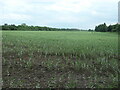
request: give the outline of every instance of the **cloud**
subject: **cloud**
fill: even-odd
[[[8,13],[10,14],[3,15],[3,19],[8,20],[6,19],[17,20],[26,20],[24,19],[29,20],[31,17],[27,15],[22,14],[24,15],[20,14]]]
[[[85,0],[63,0],[59,1],[53,4],[49,5],[49,8],[46,7],[47,10],[50,10],[58,12],[70,12],[73,13],[71,12],[76,13],[86,10],[85,9],[90,7],[91,5],[91,3]]]
[[[72,27],[88,29],[89,28],[94,28],[94,26],[105,22],[109,24],[113,23],[117,23],[117,4],[119,0],[0,0],[0,7],[2,11],[1,11],[0,15],[2,18],[2,24],[5,22],[13,23],[14,22],[16,24],[25,22],[25,23],[33,25],[43,25],[55,27],[70,28],[68,27],[72,28]]]

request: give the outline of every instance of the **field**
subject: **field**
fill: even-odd
[[[112,33],[104,32],[102,33],[98,32],[76,31],[22,31],[3,31],[2,34],[2,63],[3,73],[2,71],[3,77],[3,87],[16,88],[22,88],[20,87],[29,88],[62,88],[60,87],[69,88],[117,88],[118,86],[118,72],[120,72],[118,68],[118,34],[116,33]]]

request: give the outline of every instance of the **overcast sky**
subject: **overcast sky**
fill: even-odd
[[[17,24],[25,23],[29,25],[35,25],[52,27],[65,28],[75,28],[86,29],[90,28],[92,29],[97,25],[105,22],[106,23],[109,25],[110,24],[114,24],[118,22],[118,1],[120,0],[0,0],[0,24],[8,23],[9,24],[14,24],[19,25]]]

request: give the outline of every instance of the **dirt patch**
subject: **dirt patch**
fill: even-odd
[[[2,64],[3,70],[3,88],[8,88],[6,87],[12,88],[16,88],[20,87],[20,88],[24,87],[25,88],[36,88],[34,87],[46,88],[50,87],[57,88],[62,88],[60,87],[69,88],[76,88],[74,87],[80,88],[84,88],[89,87],[90,80],[91,76],[95,73],[95,75],[100,74],[100,73],[96,73],[94,69],[88,68],[85,67],[84,64],[87,65],[87,63],[96,66],[94,67],[98,67],[97,63],[94,62],[94,63],[88,59],[89,60],[85,63],[78,65],[77,64],[76,62],[81,61],[83,62],[87,60],[85,60],[80,58],[78,59],[77,57],[73,56],[74,57],[69,56],[51,55],[47,54],[47,56],[44,54],[39,53],[37,54],[34,53],[32,57],[27,53],[23,53],[20,58],[17,53],[11,53],[7,52],[9,53],[3,53],[3,66]],[[102,73],[101,72],[101,77],[104,76],[108,77],[108,75]],[[14,56],[15,57],[10,57],[10,56]],[[76,64],[77,66],[75,66]],[[98,82],[97,80],[96,82]],[[83,67],[80,67],[81,66]]]

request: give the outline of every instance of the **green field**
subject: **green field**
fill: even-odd
[[[76,88],[74,87],[81,88],[117,88],[118,86],[118,72],[120,72],[118,68],[118,35],[117,33],[113,33],[103,32],[104,33],[98,32],[76,31],[3,31],[2,34],[2,51],[3,57],[2,55],[3,64],[2,62],[3,70],[3,87],[12,87],[12,88],[16,87],[47,88],[53,88],[57,87],[72,88]]]

